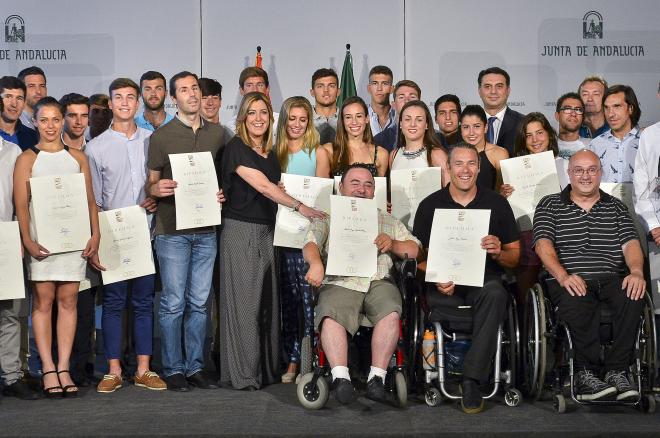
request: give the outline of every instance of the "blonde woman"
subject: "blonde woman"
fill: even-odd
[[[238,389],[253,390],[274,382],[279,369],[280,312],[273,244],[274,223],[278,204],[294,209],[309,219],[325,217],[323,213],[305,205],[286,194],[278,185],[281,173],[280,164],[273,146],[273,112],[268,96],[258,92],[250,92],[243,97],[237,118],[236,135],[225,147],[221,165],[220,180],[227,200],[223,206],[223,229],[220,240],[220,300],[219,307],[221,384]]]
[[[277,130],[277,142],[275,146],[282,173],[329,178],[330,174],[330,156],[324,148],[319,147],[319,134],[313,124],[313,111],[310,103],[305,97],[297,96],[286,99],[281,108]],[[304,266],[305,262],[300,249],[288,248],[280,248],[280,290],[282,305],[282,349],[288,364],[286,371],[282,376],[282,383],[291,383],[295,381],[300,361],[301,339],[299,315],[302,307],[304,333],[310,333],[313,329],[313,298],[311,288],[305,280]]]

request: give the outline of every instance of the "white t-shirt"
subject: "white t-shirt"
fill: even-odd
[[[17,158],[22,152],[20,148],[15,144],[0,138],[0,221],[7,222],[13,220],[13,176],[14,168]]]
[[[590,139],[580,137],[578,140],[570,141],[565,141],[558,139],[558,156],[564,158],[568,160],[574,153],[580,150],[588,147]]]

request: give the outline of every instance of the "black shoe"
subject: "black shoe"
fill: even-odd
[[[374,376],[368,381],[367,386],[366,397],[372,400],[381,402],[385,401],[386,395],[383,379],[378,376]]]
[[[617,371],[611,370],[606,373],[604,380],[605,383],[615,387],[618,393],[616,399],[618,401],[625,401],[639,398],[639,392],[631,384],[625,371]]]
[[[177,373],[170,376],[165,377],[164,379],[167,385],[167,389],[171,391],[186,392],[190,390],[188,383],[182,373]]]
[[[336,378],[333,382],[333,390],[335,398],[340,404],[348,404],[354,400],[355,396],[355,390],[351,381],[344,378]]]
[[[575,377],[575,383],[577,391],[577,400],[582,401],[609,400],[613,400],[616,396],[617,392],[617,388],[609,384],[604,382],[594,375],[592,371],[585,369],[578,372]]]
[[[204,372],[201,370],[186,378],[187,382],[192,386],[196,387],[200,389],[218,389],[219,387],[217,383],[211,379],[206,376]]]
[[[26,382],[19,380],[14,383],[10,385],[4,387],[3,392],[5,396],[9,396],[16,397],[22,400],[36,400],[38,397],[36,393],[32,390],[30,388]]]
[[[461,407],[464,413],[469,414],[473,414],[480,413],[484,408],[485,402],[480,391],[476,380],[468,378],[464,378],[461,387],[461,391],[462,395],[461,400]]]

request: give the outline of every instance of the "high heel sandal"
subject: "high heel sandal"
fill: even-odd
[[[78,393],[79,389],[78,389],[77,385],[73,384],[69,385],[62,386],[63,392],[64,397],[68,397],[73,398],[78,397]],[[57,371],[58,376],[58,380],[61,373],[68,373],[71,379],[71,374],[69,370],[60,370],[62,371]],[[61,380],[60,383],[61,385]]]
[[[64,395],[64,390],[61,385],[45,388],[45,383],[44,376],[51,374],[57,374],[57,371],[53,370],[53,371],[44,372],[41,377],[42,383],[42,390],[45,397],[53,399],[58,398],[62,398]],[[59,382],[59,375],[58,377],[58,384]],[[60,391],[55,391],[58,390]]]

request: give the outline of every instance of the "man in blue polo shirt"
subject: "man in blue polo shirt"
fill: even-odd
[[[140,77],[140,87],[144,108],[143,112],[136,117],[135,121],[138,127],[152,131],[166,124],[173,119],[174,116],[166,112],[164,108],[164,103],[167,90],[165,77],[160,72],[154,71],[147,71]]]

